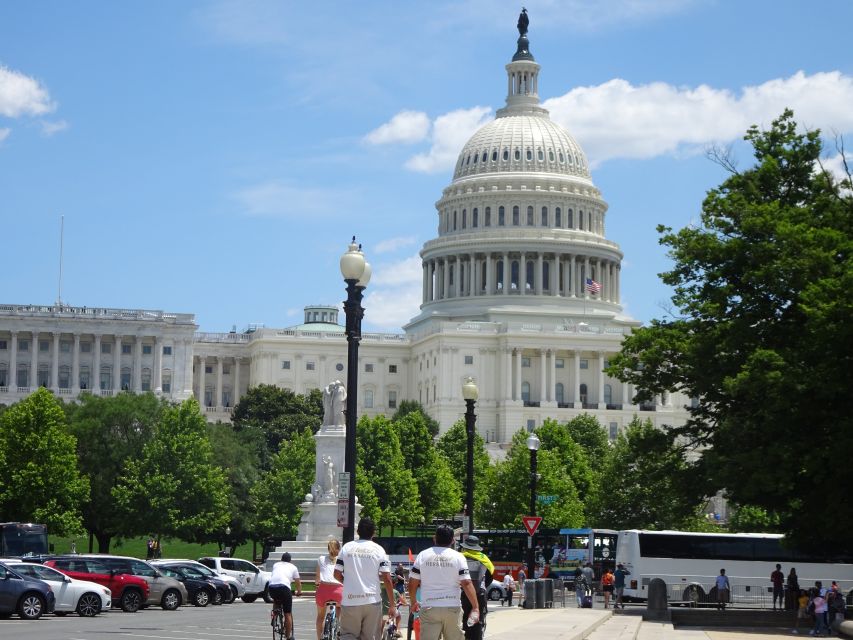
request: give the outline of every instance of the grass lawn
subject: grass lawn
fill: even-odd
[[[176,558],[195,559],[205,556],[217,556],[220,550],[216,543],[204,544],[189,543],[176,539],[162,538],[161,543],[161,558]],[[114,554],[135,557],[145,559],[147,552],[147,537],[126,539],[113,539],[109,551]],[[89,553],[88,536],[73,539],[50,536],[49,543],[52,547],[52,552],[57,554],[70,553],[72,542],[76,542],[76,552],[81,553]],[[236,548],[232,556],[252,561],[253,544],[249,542]],[[94,539],[92,552],[97,553],[98,549],[97,541]],[[259,555],[262,548],[260,544],[257,547]]]

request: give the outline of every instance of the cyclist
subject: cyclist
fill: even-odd
[[[270,596],[273,600],[273,611],[279,608],[283,612],[285,623],[285,638],[293,640],[292,595],[291,585],[295,583],[296,589],[295,593],[297,597],[301,596],[301,580],[297,567],[291,563],[291,555],[286,551],[282,556],[280,561],[274,564],[268,590]]]
[[[316,576],[317,586],[315,596],[315,602],[317,606],[317,612],[316,627],[318,640],[322,639],[326,606],[329,601],[335,601],[339,607],[341,606],[343,585],[334,576],[335,563],[340,552],[341,546],[339,541],[333,538],[327,543],[328,555],[321,555],[318,560]]]

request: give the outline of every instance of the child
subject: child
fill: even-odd
[[[401,615],[400,611],[401,607],[408,607],[408,603],[405,592],[395,592],[397,596],[396,601],[396,607],[395,618],[393,622],[393,636],[397,638],[403,637],[400,630]],[[384,615],[383,619],[386,623],[388,621],[388,617]]]
[[[799,625],[801,620],[806,620],[808,616],[807,612],[807,608],[809,601],[809,597],[805,590],[800,590],[797,600],[798,607],[795,622],[795,627],[793,631],[794,634],[798,634]]]

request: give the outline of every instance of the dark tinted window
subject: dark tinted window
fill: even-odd
[[[215,562],[213,559],[207,558],[202,558],[199,562],[204,565],[210,568],[215,568]]]

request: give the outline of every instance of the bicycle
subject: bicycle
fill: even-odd
[[[326,603],[326,614],[324,620],[323,627],[322,640],[339,640],[340,636],[340,623],[339,606],[336,601],[331,600]]]
[[[271,621],[273,636],[273,640],[285,640],[285,623],[283,609],[280,605],[273,608],[271,612]]]

